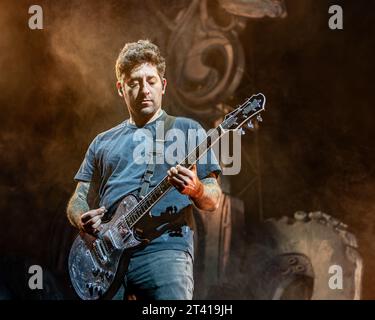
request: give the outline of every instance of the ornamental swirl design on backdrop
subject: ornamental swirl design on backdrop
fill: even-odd
[[[250,17],[249,12],[253,13],[252,17],[273,16],[282,16],[282,10],[275,11],[277,0],[223,0],[215,2],[206,0],[192,0],[184,7],[180,9],[173,20],[163,13],[153,0],[148,3],[151,10],[170,32],[168,39],[165,44],[165,51],[167,55],[167,77],[170,81],[169,92],[175,104],[192,114],[201,115],[209,115],[214,111],[213,107],[233,94],[240,84],[245,67],[244,51],[238,36],[240,31],[246,26],[246,17]]]

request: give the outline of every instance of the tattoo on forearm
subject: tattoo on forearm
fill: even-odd
[[[90,187],[90,183],[88,182],[79,182],[77,185],[76,189],[68,204],[67,211],[67,215],[69,220],[73,225],[77,226],[77,220],[80,216],[83,213],[89,211],[89,207],[87,199],[87,197]]]
[[[221,194],[221,189],[217,182],[218,181],[214,178],[207,178],[202,181],[205,187],[205,192],[206,196],[209,196],[213,198],[218,200],[220,198]]]
[[[194,202],[196,206],[200,209],[207,210],[215,210],[217,207],[221,194],[221,189],[217,182],[216,178],[211,177],[207,177],[207,178],[201,180],[201,181],[204,186],[204,191],[202,196],[198,199],[194,199]]]
[[[88,199],[87,198],[88,192],[89,192],[90,184],[89,182],[82,182],[78,183],[75,193],[76,193],[78,197],[84,200]]]

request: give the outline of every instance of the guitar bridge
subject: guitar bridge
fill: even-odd
[[[111,230],[109,230],[103,235],[103,239],[106,245],[110,252],[114,251],[112,250],[115,249],[119,249],[121,248],[119,243],[118,238],[117,240]]]

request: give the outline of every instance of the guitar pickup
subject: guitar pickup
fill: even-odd
[[[112,251],[114,249],[119,249],[121,248],[120,244],[116,240],[111,230],[108,230],[103,236],[103,240],[104,240],[106,245],[109,250],[110,251]]]
[[[106,249],[104,245],[100,240],[96,240],[93,244],[93,245],[95,252],[99,258],[103,263],[107,263],[108,261],[108,259]]]

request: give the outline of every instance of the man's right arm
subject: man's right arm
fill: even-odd
[[[78,182],[76,189],[68,203],[67,210],[67,216],[71,224],[80,230],[91,234],[95,234],[98,230],[101,223],[101,219],[106,211],[104,207],[98,209],[90,210],[88,202],[88,196],[90,188],[90,182]]]
[[[67,208],[67,216],[71,224],[80,230],[80,226],[79,222],[81,215],[89,210],[88,200],[87,199],[90,186],[90,182],[78,182],[74,193],[69,201]]]

